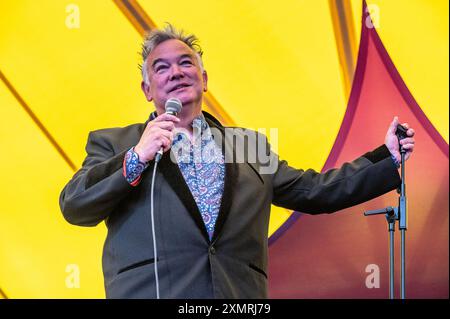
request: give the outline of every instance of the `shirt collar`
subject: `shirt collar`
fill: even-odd
[[[193,119],[192,126],[195,129],[200,129],[201,132],[207,129],[208,127],[208,125],[204,116],[203,113],[199,113],[201,114],[199,115]]]

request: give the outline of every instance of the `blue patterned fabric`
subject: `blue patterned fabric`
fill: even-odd
[[[195,118],[192,124],[193,128],[193,143],[191,143],[188,137],[184,133],[179,133],[175,136],[172,148],[183,176],[196,202],[206,227],[210,240],[213,236],[215,224],[219,213],[222,196],[224,189],[225,169],[224,158],[221,150],[215,142],[209,126],[205,120],[203,113],[199,117]]]
[[[143,171],[148,167],[148,163],[142,163],[139,159],[138,154],[134,150],[133,146],[126,154],[124,159],[123,168],[123,174],[127,181],[129,183],[133,186],[137,186],[141,178]]]
[[[395,156],[391,154],[391,158],[396,166],[398,170],[399,167],[400,169],[400,163],[396,158]]]

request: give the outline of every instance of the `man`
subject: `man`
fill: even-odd
[[[260,134],[255,134],[242,149],[234,144],[234,139],[251,136],[244,130],[237,130],[228,136],[226,129],[212,116],[201,110],[203,93],[207,91],[208,78],[201,61],[201,51],[194,35],[185,36],[169,25],[165,30],[156,30],[147,37],[143,46],[142,89],[148,101],[153,101],[156,109],[146,123],[91,132],[86,146],[87,156],[82,167],[65,187],[60,196],[60,206],[66,220],[75,225],[93,226],[104,220],[108,229],[103,255],[103,268],[107,298],[155,298],[159,293],[162,298],[267,298],[267,242],[270,207],[272,203],[290,209],[312,214],[329,213],[369,200],[397,188],[401,184],[398,172],[399,142],[395,134],[398,121],[396,117],[390,125],[383,145],[350,163],[322,174],[309,170],[294,169],[268,149],[272,169],[267,169],[260,156],[242,161],[228,160],[237,158],[238,153],[255,154],[261,146],[268,146],[266,138]],[[177,117],[165,113],[165,104],[172,97],[180,100],[182,108]],[[407,127],[407,137],[400,142],[409,158],[414,147],[414,130]],[[164,153],[157,167],[152,201],[152,175],[156,154],[162,148]],[[195,155],[196,150],[207,148],[214,151],[199,157]],[[150,218],[153,205],[154,221]],[[155,228],[155,242],[153,236],[151,228]]]

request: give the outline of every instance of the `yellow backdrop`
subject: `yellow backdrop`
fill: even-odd
[[[95,228],[81,228],[66,224],[59,210],[58,199],[60,191],[82,162],[88,132],[99,128],[119,126],[145,121],[154,105],[147,103],[140,89],[140,75],[138,69],[141,36],[114,2],[109,0],[43,1],[22,0],[0,2],[0,71],[3,76],[0,82],[0,135],[2,178],[0,182],[0,288],[8,298],[104,298],[101,264],[101,251],[106,232],[103,224]],[[138,0],[142,9],[160,27],[166,20],[199,36],[204,52],[204,65],[209,74],[209,90],[237,125],[254,128],[278,128],[278,152],[294,166],[321,170],[333,144],[345,112],[347,96],[334,33],[329,0],[286,0],[281,3],[267,0],[191,1]],[[378,0],[368,2],[379,17],[378,31],[390,55],[420,106],[447,142],[449,133],[448,122],[448,0]],[[274,232],[291,213],[277,208],[272,211],[270,233]],[[357,41],[360,33],[361,1],[353,0],[351,6]],[[73,279],[79,270],[79,282]],[[59,152],[53,143],[60,145]]]

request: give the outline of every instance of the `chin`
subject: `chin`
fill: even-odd
[[[181,102],[183,106],[186,105],[191,104],[196,100],[190,95],[186,94],[181,94],[177,96],[176,96]]]

